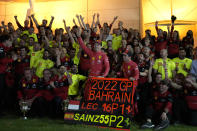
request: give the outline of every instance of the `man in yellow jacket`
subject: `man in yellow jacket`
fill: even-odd
[[[37,75],[40,79],[41,78],[43,77],[43,73],[44,69],[49,69],[53,67],[54,66],[54,62],[49,59],[49,54],[48,50],[45,50],[43,56],[44,57],[39,59],[33,64],[33,68],[35,68],[36,77]]]
[[[80,81],[85,81],[87,77],[79,74],[77,74],[78,70],[78,66],[74,64],[73,65],[71,68],[71,72],[70,74],[67,70],[65,73],[66,77],[67,75],[69,85],[68,92],[69,97],[72,99],[76,98],[79,94],[79,90],[83,88],[81,87],[83,86],[79,85]]]

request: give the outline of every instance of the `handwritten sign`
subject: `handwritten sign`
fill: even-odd
[[[84,99],[80,101],[78,110],[71,109],[66,112],[64,118],[67,122],[81,123],[85,124],[101,126],[117,128],[128,129],[130,128],[130,119],[131,121],[133,114],[134,116],[134,104],[133,99],[135,91],[135,88],[137,83],[135,81],[133,82],[127,79],[105,78],[89,78],[86,84],[85,91]]]

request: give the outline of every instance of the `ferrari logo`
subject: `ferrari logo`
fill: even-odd
[[[103,56],[99,56],[99,59],[103,58],[101,57]]]

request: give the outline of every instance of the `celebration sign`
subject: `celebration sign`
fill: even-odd
[[[68,110],[65,113],[65,114],[64,118],[67,123],[78,123],[92,125],[93,125],[116,128],[129,129],[130,127],[130,119],[131,121],[133,114],[134,116],[134,103],[133,99],[137,82],[135,81],[131,81],[127,79],[111,78],[89,78],[87,82],[86,82],[84,98],[80,102],[78,101],[70,101],[68,106]]]

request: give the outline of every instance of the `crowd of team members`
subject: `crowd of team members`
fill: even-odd
[[[168,32],[162,30],[158,28],[158,22],[155,23],[157,33],[157,37],[151,35],[151,30],[146,30],[144,39],[140,37],[139,31],[131,28],[125,29],[122,21],[118,21],[118,28],[111,28],[118,17],[115,17],[110,25],[106,23],[101,26],[99,18],[99,14],[94,14],[91,26],[84,23],[84,17],[76,15],[79,25],[76,24],[75,19],[73,19],[74,26],[71,28],[65,24],[67,21],[63,20],[65,30],[62,28],[56,29],[54,33],[51,29],[54,17],[52,17],[49,25],[47,27],[47,20],[43,20],[41,25],[39,25],[34,15],[29,16],[29,20],[25,20],[23,27],[19,22],[16,15],[14,18],[18,27],[16,30],[10,22],[7,26],[3,21],[0,30],[1,37],[0,46],[0,110],[6,108],[10,105],[14,105],[15,102],[28,101],[31,106],[31,115],[36,115],[43,116],[47,113],[57,116],[62,114],[62,101],[68,99],[74,99],[79,100],[84,94],[84,86],[85,82],[88,77],[100,77],[127,78],[133,81],[138,81],[138,85],[135,98],[138,105],[138,111],[135,111],[140,117],[146,119],[146,123],[142,125],[142,128],[150,128],[154,127],[152,120],[157,120],[159,123],[156,129],[164,128],[168,126],[171,118],[177,122],[182,122],[182,120],[189,120],[188,115],[188,110],[197,110],[197,104],[193,104],[197,101],[197,85],[196,81],[197,75],[197,49],[193,49],[194,45],[193,33],[190,29],[184,38],[180,40],[178,31],[174,30],[174,25],[175,17],[172,17],[172,21],[171,26],[167,28]],[[34,31],[33,21],[38,30],[37,35]]]

